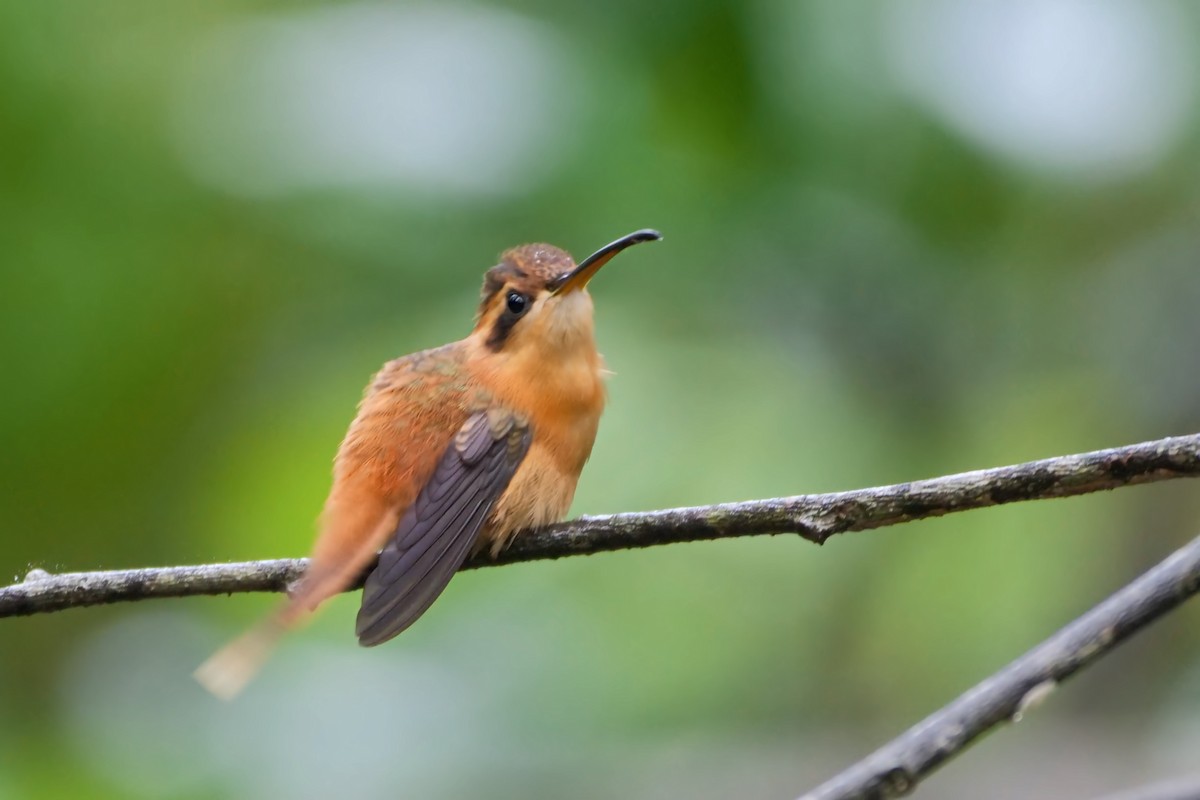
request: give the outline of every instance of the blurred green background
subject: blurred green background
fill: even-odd
[[[1158,1],[611,3],[28,2],[0,0],[0,508],[0,575],[17,580],[31,567],[60,571],[305,555],[328,483],[330,461],[367,378],[384,360],[466,334],[483,272],[508,245],[547,240],[579,255],[640,226],[660,228],[666,241],[625,255],[593,285],[600,345],[612,370],[609,407],[572,513],[601,513],[854,488],[1200,431],[1200,86],[1200,13],[1194,5]],[[687,545],[474,572],[460,577],[420,625],[384,649],[359,650],[351,635],[356,596],[341,597],[285,645],[257,682],[232,706],[210,700],[188,677],[196,663],[275,602],[267,595],[163,601],[0,621],[0,798],[791,797],[834,773],[1037,642],[1200,530],[1200,495],[1183,482],[973,513],[834,539],[820,550],[793,536]],[[1083,797],[1193,770],[1200,747],[1200,616],[1186,608],[1068,686],[1016,729],[1000,732],[927,783],[922,798]]]

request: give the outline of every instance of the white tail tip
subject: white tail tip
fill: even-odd
[[[194,671],[193,676],[201,686],[215,696],[226,701],[233,699],[244,689],[266,662],[276,645],[283,631],[282,625],[274,618],[269,618],[220,649]]]

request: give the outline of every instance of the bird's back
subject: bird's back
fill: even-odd
[[[312,608],[325,599],[343,590],[368,565],[431,476],[439,459],[473,410],[488,406],[490,395],[473,383],[465,364],[467,353],[466,343],[461,341],[397,358],[385,364],[373,378],[335,458],[333,485],[320,520],[320,533],[314,545],[309,570],[304,581],[302,608]]]

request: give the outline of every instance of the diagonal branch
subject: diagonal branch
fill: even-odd
[[[672,543],[766,534],[794,533],[819,544],[834,534],[876,528],[949,513],[1021,501],[1080,495],[1123,486],[1200,475],[1200,433],[1111,449],[876,488],[697,507],[581,518],[521,534],[496,561],[481,556],[468,561],[464,569]],[[50,575],[38,569],[31,572],[24,582],[0,589],[0,617],[24,615],[130,600],[257,591],[282,591],[304,572],[305,559],[280,559],[265,561]]]
[[[861,761],[804,796],[799,800],[881,800],[909,795],[921,780],[1002,722],[1019,720],[1022,714],[1039,704],[1058,684],[1101,657],[1131,635],[1200,592],[1200,536],[1131,583],[1033,649]]]

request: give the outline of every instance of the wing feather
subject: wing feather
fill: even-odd
[[[465,560],[497,500],[501,497],[528,449],[532,436],[527,424],[493,409],[490,413],[481,411],[471,415],[442,455],[433,475],[399,522],[391,540],[380,553],[379,562],[366,581],[356,627],[360,645],[371,646],[390,639],[411,625],[437,598]]]

